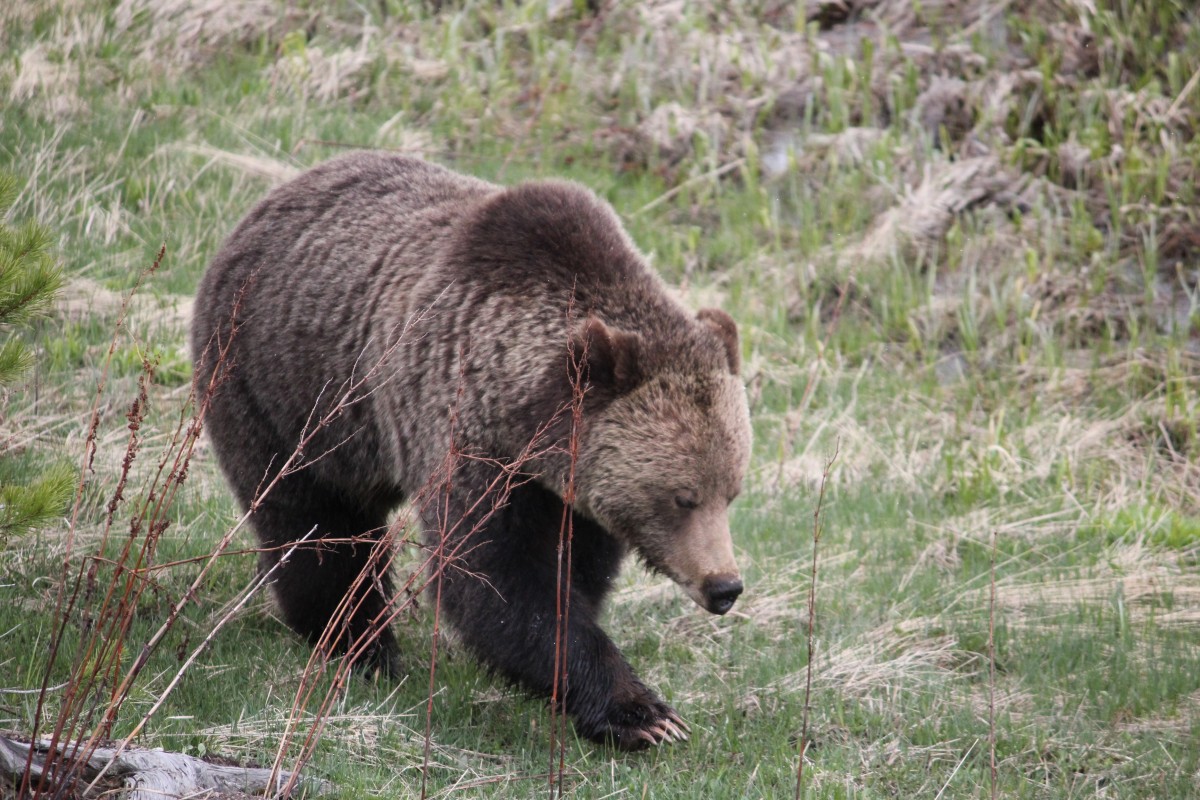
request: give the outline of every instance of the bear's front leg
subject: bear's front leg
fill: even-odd
[[[485,664],[536,693],[550,698],[554,687],[558,579],[557,550],[563,504],[556,495],[536,485],[515,488],[506,505],[479,522],[491,507],[459,521],[447,516],[449,524],[426,520],[430,530],[444,530],[458,522],[458,528],[445,539],[441,589],[443,609],[467,645]],[[630,666],[596,621],[602,598],[616,572],[622,549],[600,528],[576,515],[567,628],[565,632],[566,659],[565,706],[581,736],[629,750],[687,738],[688,728],[677,713],[639,680]],[[563,682],[559,683],[559,697],[565,696]],[[470,508],[464,501],[450,506]]]

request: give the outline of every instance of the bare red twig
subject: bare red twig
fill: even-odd
[[[431,650],[421,778],[421,800],[427,800],[428,778],[432,733],[432,722],[434,698],[436,687],[436,670],[437,666],[445,550],[445,537],[439,535],[435,552],[436,564],[434,617],[431,641]],[[459,456],[455,438],[465,379],[462,371],[465,367],[465,359],[460,351],[460,371],[455,403],[451,410],[450,429],[450,449],[446,457],[446,476],[440,491],[440,512],[437,517],[445,525],[451,514],[454,468]]]
[[[187,476],[192,455],[214,395],[232,367],[231,345],[238,332],[239,296],[229,332],[212,340],[205,355],[216,362],[208,385],[194,385],[159,460],[136,496],[129,495],[132,471],[141,451],[154,376],[154,364],[146,361],[137,394],[129,407],[125,453],[116,485],[107,503],[99,553],[76,560],[72,547],[82,513],[82,491],[96,459],[104,376],[93,406],[55,612],[56,628],[35,722],[44,720],[53,661],[78,609],[83,608],[82,632],[70,679],[64,684],[52,739],[54,760],[30,786],[28,767],[21,793],[32,796],[93,791],[109,769],[95,773],[87,787],[79,786],[80,768],[111,729],[143,669],[200,589],[218,558],[234,553],[259,552],[262,548],[234,551],[230,545],[277,482],[329,454],[306,452],[316,436],[351,406],[389,382],[384,363],[422,314],[410,321],[373,365],[356,371],[339,387],[325,387],[323,404],[316,404],[291,456],[267,471],[248,509],[205,557],[156,564],[156,545],[168,523],[167,513]],[[472,541],[517,488],[532,479],[527,465],[553,451],[563,453],[563,443],[547,436],[569,410],[573,418],[569,450],[572,473],[568,481],[560,557],[566,578],[560,581],[560,667],[555,700],[560,706],[567,690],[565,626],[569,623],[571,512],[584,387],[573,384],[572,400],[535,433],[523,452],[505,463],[483,458],[497,471],[488,487],[458,519],[450,519],[449,494],[458,465],[482,457],[452,447],[441,469],[418,495],[418,506],[441,502],[438,544],[424,549],[425,556],[358,641],[344,643],[347,657],[337,662],[331,685],[322,682],[338,637],[364,595],[355,584],[310,658],[275,758],[275,782],[283,795],[293,790],[301,768],[311,756],[331,707],[346,685],[350,665],[370,648],[376,635],[415,603],[415,598],[435,580],[435,616],[423,775],[427,776],[430,758],[432,704],[440,639],[440,583],[445,569],[464,570],[459,561],[478,545]],[[172,599],[165,619],[146,640],[131,648],[132,619],[144,593],[161,591],[154,574],[181,564],[200,564],[196,575],[180,596]],[[257,576],[186,658],[158,698],[115,747],[117,757],[138,736],[225,623],[267,584],[271,572]],[[358,580],[366,580],[390,567],[398,541],[407,541],[408,519],[398,520],[381,535],[352,538],[372,542],[371,563]],[[335,540],[301,541],[284,547],[276,568],[300,547],[322,547]],[[565,744],[550,778],[561,788],[565,771]],[[127,510],[128,532],[114,549],[112,533]],[[295,769],[287,776],[279,771],[287,754],[295,755]],[[115,353],[123,323],[118,323],[105,368]],[[166,250],[145,274],[156,271]],[[317,692],[319,685],[329,685],[322,697]]]
[[[424,513],[432,502],[446,505],[435,517],[439,520],[438,545],[427,549],[424,561],[414,568],[370,626],[370,631],[347,645],[347,656],[337,665],[331,685],[309,716],[304,711],[313,707],[320,676],[326,672],[336,636],[356,609],[350,605],[352,597],[361,597],[361,582],[380,569],[389,567],[393,558],[396,532],[407,529],[409,520],[395,521],[373,546],[368,565],[354,583],[312,653],[293,703],[288,723],[276,753],[274,769],[280,775],[295,732],[303,722],[308,726],[292,762],[291,777],[279,790],[284,795],[293,789],[303,765],[311,756],[330,708],[349,676],[350,665],[370,647],[375,637],[415,603],[415,598],[440,579],[445,569],[461,569],[458,563],[474,546],[473,539],[508,501],[512,491],[533,478],[525,469],[529,463],[542,457],[557,444],[547,441],[547,434],[567,409],[563,408],[541,426],[520,454],[503,463],[463,451],[452,442],[440,468],[417,494],[415,505]],[[457,465],[472,460],[485,460],[496,469],[496,476],[458,519],[452,519],[447,502]],[[440,634],[440,592],[435,584],[435,645],[431,659],[431,683],[427,706],[426,742],[422,781],[426,784],[431,743],[430,719],[435,682],[437,650],[436,641]],[[333,418],[328,414],[312,424],[314,432]],[[460,531],[468,520],[472,520],[470,530]],[[373,376],[380,368],[378,363],[367,374]],[[341,408],[347,397],[345,393],[337,405]],[[455,542],[447,552],[444,542]],[[302,441],[299,450],[308,442],[310,435]],[[460,390],[465,377],[460,375]],[[487,576],[473,576],[484,581]]]
[[[192,454],[202,432],[203,424],[213,397],[226,373],[232,339],[236,332],[241,303],[240,296],[233,310],[232,336],[225,342],[210,342],[208,350],[216,357],[216,367],[208,385],[197,395],[197,386],[192,387],[164,453],[130,522],[131,538],[135,538],[141,530],[145,530],[141,551],[129,574],[128,587],[149,585],[144,576],[154,568],[153,559],[158,539],[169,524],[166,514],[188,474]],[[117,670],[112,675],[113,690],[105,712],[106,721],[114,720],[152,654],[162,642],[193,598],[216,559],[227,549],[234,535],[230,531],[207,557],[199,573],[182,596],[172,603],[166,619],[142,646],[122,678]],[[112,760],[91,781],[85,791],[93,790],[153,715],[145,715],[117,745]],[[134,609],[142,591],[139,587],[135,595],[131,592],[116,616],[121,625],[111,636],[123,644],[128,637]],[[108,731],[110,723],[96,727],[86,741],[85,757],[74,762],[81,766]],[[118,650],[115,660],[109,659],[118,671],[121,664]],[[118,560],[118,567],[123,567],[128,553],[127,549]],[[155,707],[160,707],[169,691],[161,695]],[[127,468],[133,462],[127,459]]]
[[[567,725],[566,698],[569,687],[567,657],[572,568],[573,506],[575,499],[575,472],[578,460],[586,388],[581,377],[588,355],[588,340],[584,340],[581,352],[576,352],[574,340],[568,333],[568,377],[571,385],[571,428],[568,443],[569,465],[566,485],[563,496],[564,506],[559,533],[557,556],[555,656],[551,698],[550,752],[551,760],[549,772],[552,795],[561,796],[564,782]],[[573,299],[567,311],[568,332],[573,329],[574,306]],[[554,763],[557,748],[558,759],[557,769]]]
[[[994,800],[997,796],[996,730],[995,721],[995,683],[996,679],[995,634],[996,584],[995,578],[997,534],[994,529],[991,534],[990,573],[989,626],[988,649],[989,671],[988,689],[989,695],[989,737],[990,797]]]
[[[169,525],[168,512],[187,477],[192,454],[214,393],[226,372],[230,342],[211,342],[209,349],[217,365],[208,387],[193,386],[157,463],[136,498],[126,498],[130,475],[139,454],[156,364],[145,358],[137,395],[126,416],[129,431],[116,487],[106,507],[99,552],[79,560],[75,582],[64,580],[56,606],[54,642],[45,675],[51,675],[81,592],[84,600],[79,643],[59,704],[50,753],[36,786],[31,786],[28,763],[20,792],[40,797],[92,791],[178,683],[178,677],[114,750],[110,762],[84,787],[77,786],[83,770],[112,726],[148,661],[194,596],[216,558],[226,550],[233,535],[232,530],[209,556],[191,586],[171,604],[165,622],[128,658],[132,621],[146,591],[157,591],[159,584],[148,576],[161,566],[154,564],[158,541]],[[100,403],[109,364],[133,293],[126,298],[100,382],[84,455],[84,469],[68,534],[64,571],[69,574],[82,506],[80,497],[96,453]],[[128,534],[115,554],[107,551],[120,510],[129,509]],[[42,690],[34,722],[35,731],[44,714],[46,688]],[[240,297],[233,310],[232,336],[236,334]],[[138,282],[158,268],[166,248]],[[211,634],[180,671],[180,676],[211,638]],[[133,331],[129,331],[138,349],[144,349]]]
[[[371,632],[350,645],[346,656],[337,666],[331,686],[309,717],[303,712],[312,706],[319,678],[327,667],[332,649],[332,637],[354,610],[346,602],[337,610],[323,638],[314,649],[295,699],[286,729],[278,747],[274,768],[280,772],[294,734],[302,721],[307,725],[305,736],[293,761],[292,776],[280,789],[280,794],[286,794],[293,789],[303,765],[311,756],[329,710],[348,677],[350,666],[371,644],[371,639],[414,604],[414,598],[421,594],[447,569],[458,569],[457,561],[470,550],[469,543],[507,501],[513,490],[531,479],[522,467],[543,454],[541,447],[548,424],[536,433],[532,441],[518,457],[506,464],[493,463],[499,472],[477,500],[458,519],[443,522],[445,530],[439,532],[439,541],[456,540],[450,551],[437,547],[428,548],[426,559],[412,570],[402,586],[395,590],[391,605],[373,623]],[[456,459],[446,459],[442,469],[429,479],[429,489],[420,492],[422,510],[441,496],[435,488],[444,484],[455,463],[475,457],[456,451]],[[392,524],[388,533],[377,542],[370,557],[391,559],[394,531],[406,528],[406,521]],[[348,596],[354,595],[369,572],[369,567],[354,583]],[[461,537],[458,532],[467,519],[477,520]]]
[[[134,286],[123,300],[101,369],[89,414],[79,477],[65,544],[60,581],[56,590],[53,618],[54,624],[46,667],[34,714],[31,736],[36,739],[46,712],[46,701],[51,678],[81,588],[94,589],[96,576],[94,563],[86,568],[81,562],[73,582],[70,577],[73,568],[74,544],[89,475],[92,471],[96,452],[101,403],[112,361],[134,296],[147,279],[159,269],[167,251],[164,243],[160,248],[153,263],[139,274]],[[31,786],[32,750],[27,760],[18,794],[22,796],[46,791],[47,781],[59,775],[63,748],[58,747],[66,730],[78,723],[88,707],[86,699],[97,676],[78,674],[87,664],[76,659],[77,667],[62,696],[60,709],[49,742],[54,757],[48,760],[36,787]],[[105,526],[104,543],[111,525],[111,515],[119,504],[128,473],[136,453],[136,426],[132,432],[117,489],[110,504],[109,524]],[[90,632],[92,648],[96,640],[95,617],[84,616],[85,634]]]
[[[815,652],[814,645],[814,635],[816,611],[816,589],[818,574],[818,547],[822,531],[822,512],[828,478],[832,467],[840,451],[840,438],[835,443],[834,453],[827,460],[823,470],[817,504],[813,514],[813,541],[812,568],[808,598],[807,653],[805,688],[796,782],[795,797],[798,800],[803,796],[803,775],[805,758],[808,747],[808,729],[811,704],[811,686]]]

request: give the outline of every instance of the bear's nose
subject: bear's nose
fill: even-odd
[[[719,615],[724,615],[732,608],[736,600],[743,591],[743,584],[739,577],[728,578],[708,579],[704,585],[704,594],[707,601],[707,609],[712,613]]]

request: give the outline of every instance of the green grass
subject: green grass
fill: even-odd
[[[186,301],[222,238],[257,198],[284,177],[353,146],[399,148],[492,180],[574,177],[611,201],[659,270],[701,304],[721,304],[739,320],[756,434],[754,472],[732,520],[748,591],[728,618],[708,618],[667,583],[631,564],[605,622],[637,669],[694,727],[690,742],[630,756],[569,740],[564,789],[570,797],[781,797],[793,792],[804,695],[813,514],[824,463],[837,446],[823,509],[806,788],[809,798],[989,797],[989,689],[994,689],[998,797],[1191,797],[1200,765],[1200,440],[1196,186],[1200,19],[1181,1],[1074,4],[1045,0],[993,15],[999,3],[886,3],[848,20],[795,18],[805,4],[711,2],[566,4],[487,2],[280,3],[269,15],[200,20],[192,4],[21,1],[2,13],[0,166],[25,180],[13,214],[49,225],[77,299],[38,328],[39,367],[0,407],[0,446],[30,465],[82,459],[88,412],[107,362],[97,449],[81,505],[76,556],[95,551],[125,451],[126,417],[146,358],[157,363],[139,456],[112,534],[120,540],[187,400]],[[270,763],[282,739],[308,654],[259,596],[230,619],[138,738],[143,745]],[[442,641],[433,706],[430,793],[513,798],[547,794],[550,715],[544,706],[486,674],[454,643]],[[338,695],[306,774],[333,782],[342,797],[419,794],[433,618],[429,599],[397,628],[411,674],[397,685],[352,681]],[[1,692],[41,685],[67,522],[10,544],[0,565],[0,728],[31,729],[36,697]],[[140,599],[124,665],[172,608],[237,512],[203,444],[173,505],[155,561],[184,563],[159,570]],[[138,680],[112,732],[128,733],[254,575],[253,554],[222,556]],[[135,299],[108,361],[121,300],[165,244],[166,256]],[[942,101],[926,91],[937,73],[964,79],[960,93]],[[990,687],[988,639],[993,563],[996,679]],[[680,106],[672,125],[654,130],[651,115],[670,102]],[[984,158],[990,183],[953,172]]]

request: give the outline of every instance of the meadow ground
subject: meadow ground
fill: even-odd
[[[502,183],[540,175],[577,178],[611,201],[655,266],[696,305],[720,304],[738,319],[757,439],[752,475],[732,521],[748,590],[729,617],[708,617],[667,582],[630,565],[605,623],[648,683],[660,689],[693,726],[691,741],[630,756],[569,740],[560,790],[575,798],[791,797],[810,667],[806,797],[1195,797],[1200,780],[1200,215],[1200,17],[1183,0],[774,0],[426,1],[15,0],[0,9],[0,167],[24,182],[12,218],[38,220],[56,232],[68,285],[57,310],[31,333],[41,356],[26,384],[0,398],[0,482],[44,464],[85,458],[91,408],[99,425],[76,520],[6,543],[0,553],[0,729],[32,730],[53,632],[64,554],[97,568],[86,606],[108,579],[135,597],[124,647],[92,662],[78,650],[91,624],[77,611],[67,626],[39,724],[53,725],[72,675],[96,678],[71,727],[90,734],[145,643],[180,603],[237,513],[202,439],[169,508],[145,511],[164,498],[155,472],[189,400],[188,298],[224,234],[269,187],[350,146],[402,150]],[[331,782],[339,795],[529,797],[547,793],[552,757],[548,709],[488,675],[451,641],[441,641],[426,752],[432,605],[426,601],[397,627],[413,673],[397,685],[354,680],[333,694],[305,774]],[[309,651],[280,624],[263,592],[236,605],[255,577],[249,537],[241,534],[202,579],[114,712],[110,733],[124,737],[161,700],[137,739],[143,745],[286,766],[297,758],[320,701],[296,702]],[[128,586],[103,562],[87,562],[111,525],[107,558],[146,514],[161,522],[153,564]],[[814,513],[825,480],[810,666],[807,598],[812,577]],[[126,461],[131,403],[144,390],[124,500],[108,511]],[[218,622],[211,644],[173,680]],[[118,329],[122,298],[141,282]]]

